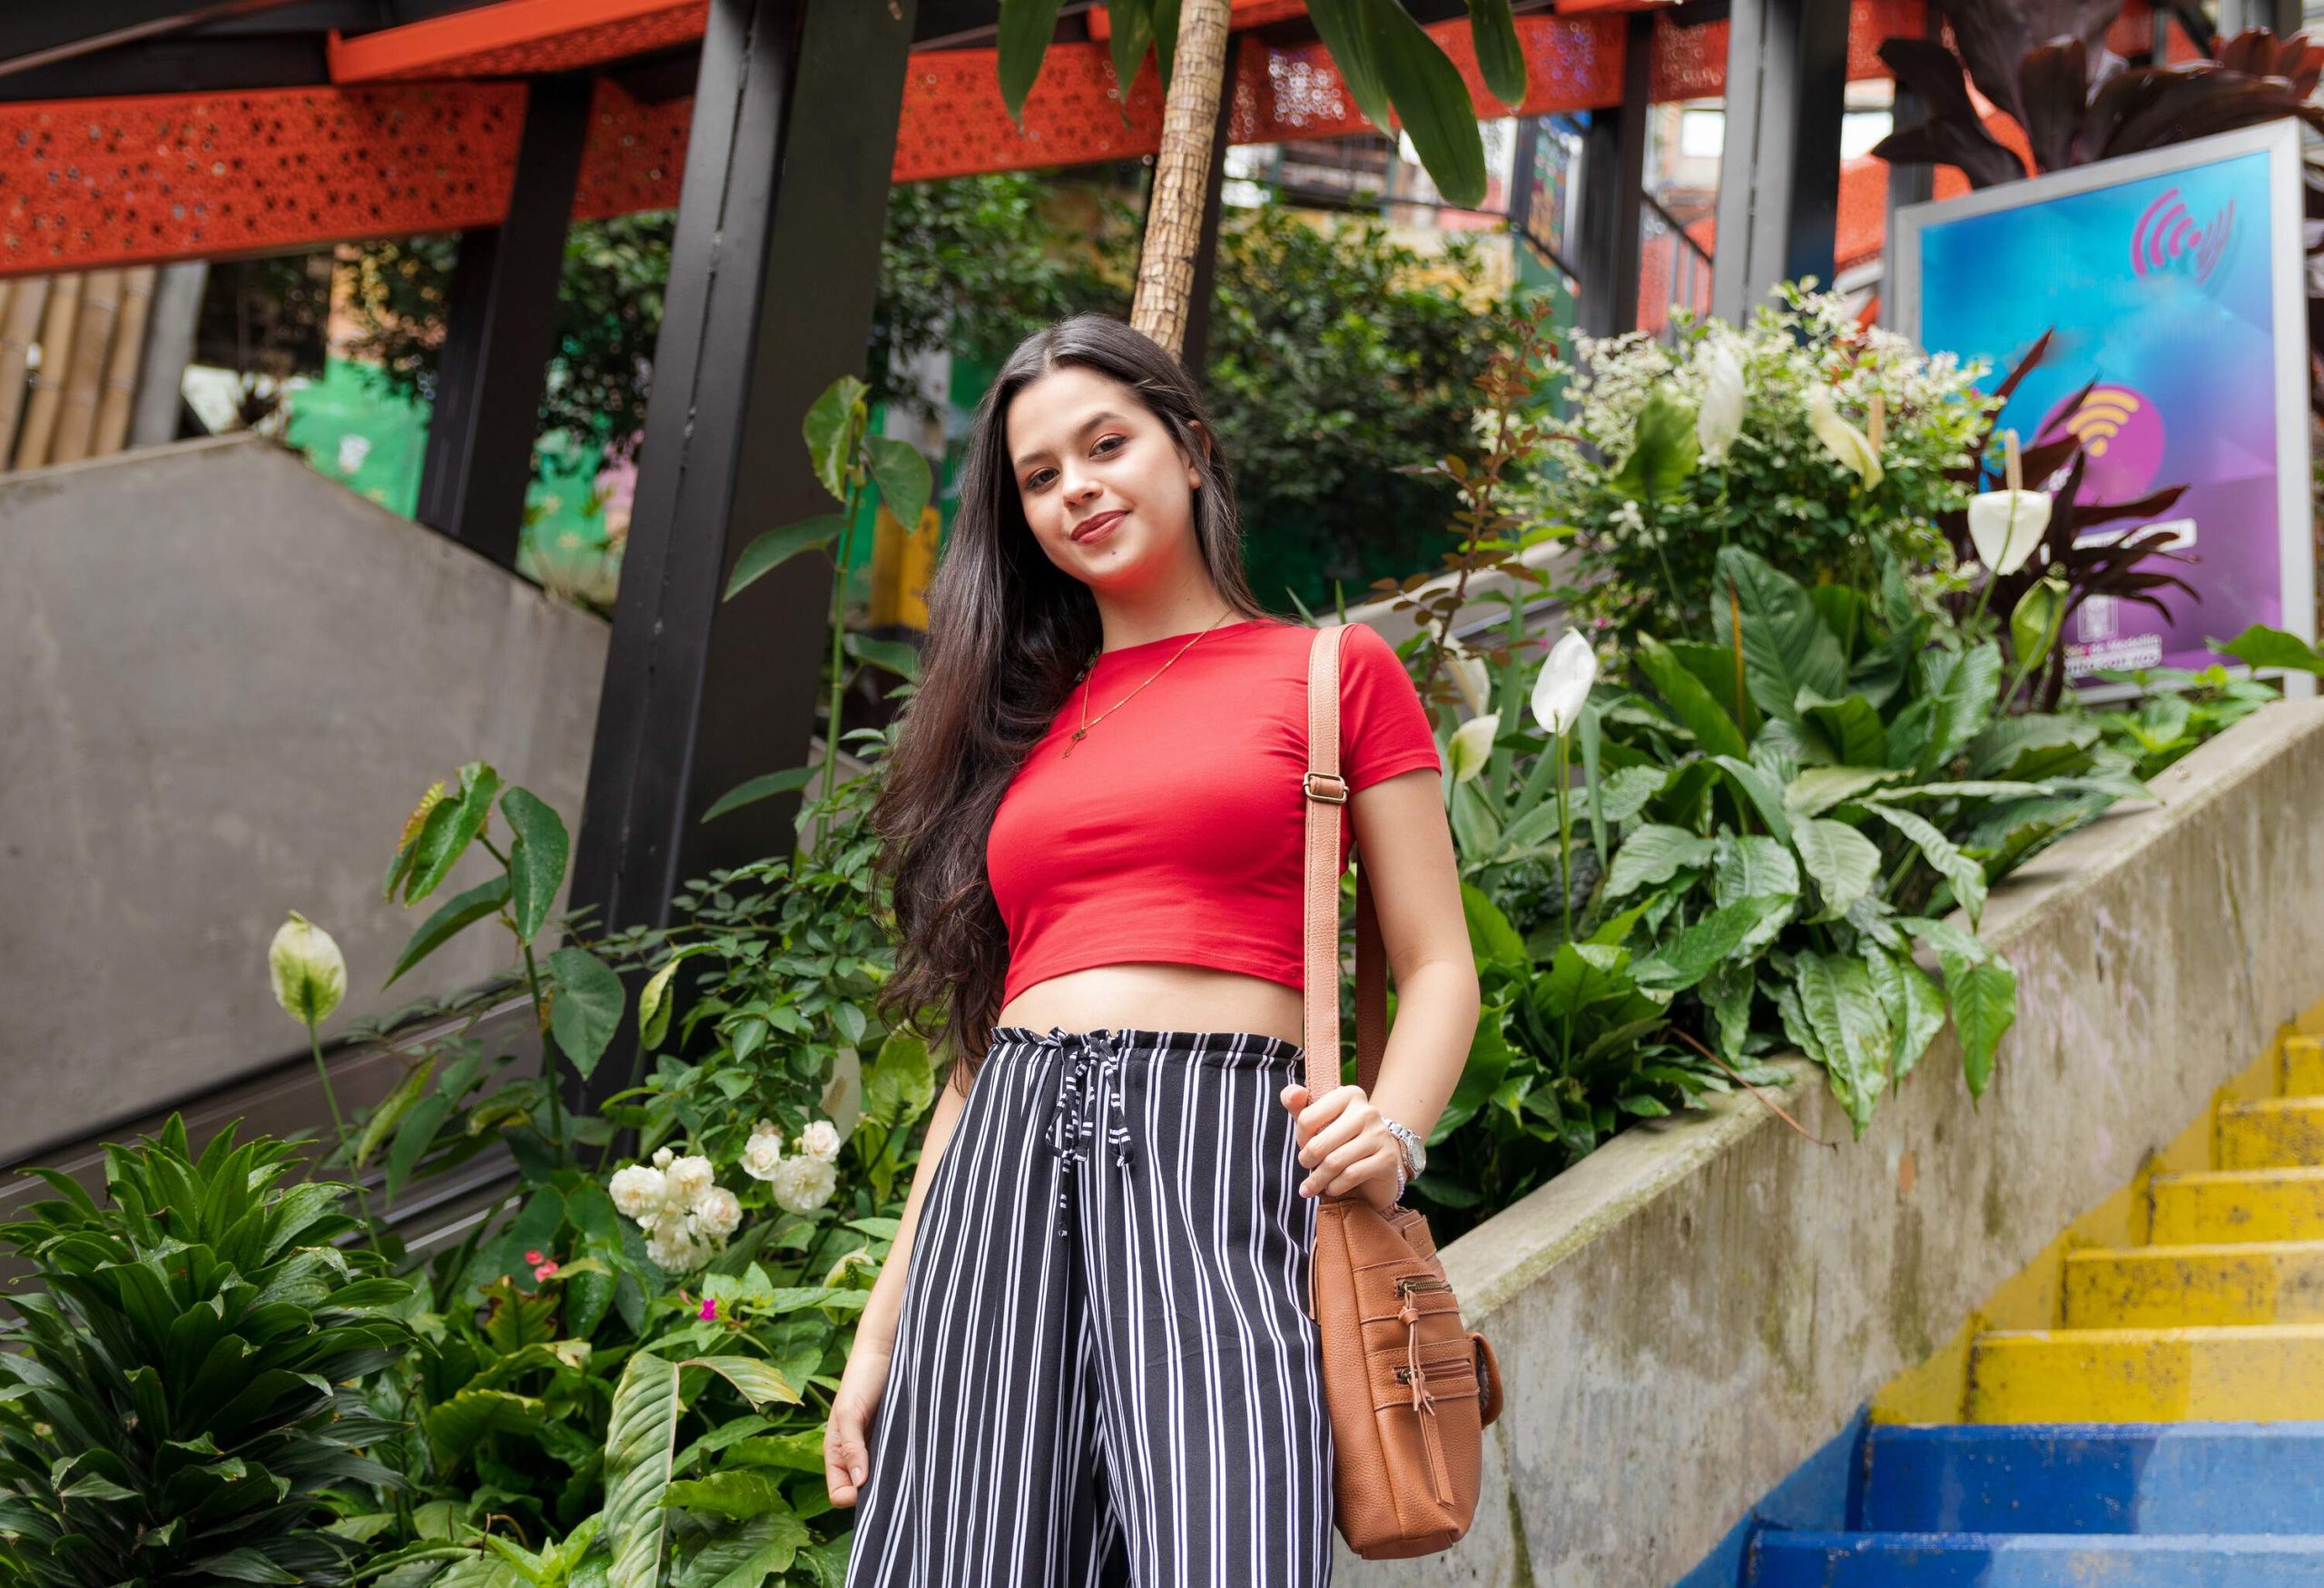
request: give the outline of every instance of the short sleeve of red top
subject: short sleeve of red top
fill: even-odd
[[[1307,660],[1315,631],[1304,624],[1256,618],[1212,629],[1188,649],[1185,635],[1101,653],[1088,679],[1090,731],[1064,756],[1084,705],[1078,686],[1005,791],[987,840],[987,873],[1010,940],[1003,1002],[1041,980],[1081,968],[1138,961],[1203,964],[1301,986]],[[1341,768],[1352,793],[1405,771],[1443,766],[1426,709],[1395,651],[1373,629],[1358,623],[1342,641]],[[1343,819],[1339,861],[1344,872],[1354,843],[1353,822]]]

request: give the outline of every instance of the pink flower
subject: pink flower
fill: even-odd
[[[541,1262],[533,1268],[534,1277],[538,1280],[544,1280],[553,1277],[559,1271],[559,1265],[555,1259],[549,1259]]]
[[[543,1253],[538,1250],[528,1250],[525,1255],[525,1259],[528,1264],[538,1265],[544,1260]]]
[[[704,1301],[699,1316],[702,1320],[714,1321],[717,1315],[717,1303],[714,1297]]]

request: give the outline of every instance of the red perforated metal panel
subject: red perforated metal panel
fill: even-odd
[[[708,0],[505,0],[501,3],[343,40],[334,35],[328,51],[331,79],[341,84],[390,81],[539,74],[603,64],[699,39],[706,24]]]

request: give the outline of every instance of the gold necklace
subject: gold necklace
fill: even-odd
[[[1203,630],[1198,632],[1153,675],[1112,706],[1101,713],[1096,721],[1101,722],[1154,680],[1189,648],[1232,613],[1229,607]],[[1097,659],[1094,656],[1082,673],[1082,725],[1072,733],[1061,755],[1061,759],[1069,757],[1073,748],[1095,724],[1088,717],[1088,681],[1094,671]]]

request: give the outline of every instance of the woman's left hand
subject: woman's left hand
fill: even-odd
[[[1359,1193],[1380,1210],[1396,1203],[1402,1149],[1362,1086],[1344,1083],[1314,1100],[1305,1084],[1294,1083],[1285,1086],[1280,1100],[1293,1114],[1300,1144],[1299,1162],[1312,1171],[1299,1187],[1301,1196]]]

